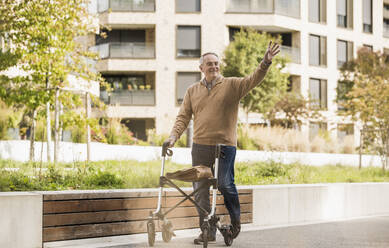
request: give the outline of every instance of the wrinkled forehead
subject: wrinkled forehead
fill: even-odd
[[[208,62],[217,62],[219,61],[218,57],[212,54],[208,54],[204,56],[204,58],[203,63],[206,64]]]

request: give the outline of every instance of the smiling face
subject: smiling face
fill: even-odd
[[[204,74],[207,82],[211,82],[220,75],[220,68],[219,61],[218,57],[213,54],[208,54],[203,57],[203,62],[200,66],[200,69]]]

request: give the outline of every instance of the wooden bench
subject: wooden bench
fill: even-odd
[[[100,191],[52,192],[44,192],[43,199],[43,242],[80,239],[120,235],[124,235],[147,232],[146,227],[146,221],[149,215],[150,211],[155,211],[158,199],[158,192],[154,190],[147,191],[143,190],[102,190]],[[166,216],[172,221],[174,230],[193,228],[198,227],[198,215],[196,210],[192,203],[187,200]],[[239,192],[241,207],[241,219],[242,223],[252,223],[252,189],[240,189]],[[174,205],[183,198],[179,192],[170,190],[163,193],[162,204],[163,210]],[[223,223],[229,223],[229,218],[228,213],[223,204],[223,197],[219,194],[217,198],[217,213],[221,218]],[[156,221],[157,231],[160,230]],[[192,192],[188,188],[187,193]]]

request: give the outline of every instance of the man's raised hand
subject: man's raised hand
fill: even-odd
[[[274,45],[272,41],[270,41],[267,49],[265,53],[264,58],[265,62],[269,64],[270,63],[271,63],[273,58],[280,52],[280,48],[279,44],[275,43],[274,42]]]

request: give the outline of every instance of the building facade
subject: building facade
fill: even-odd
[[[302,130],[313,136],[321,129],[327,129],[335,138],[354,133],[357,141],[359,126],[337,116],[336,89],[340,74],[338,68],[346,61],[356,56],[357,48],[364,46],[389,53],[389,0],[340,0],[334,1],[320,0],[96,0],[90,5],[98,15],[100,24],[110,26],[106,40],[96,35],[94,48],[101,55],[96,67],[112,86],[113,92],[107,93],[104,89],[100,89],[100,98],[109,105],[107,112],[108,117],[121,118],[138,138],[145,139],[147,129],[155,128],[157,133],[168,133],[172,126],[187,87],[201,78],[198,61],[201,54],[212,51],[222,56],[225,48],[233,38],[233,34],[242,27],[248,27],[274,34],[281,34],[283,41],[281,53],[292,58],[286,69],[290,72],[291,89],[301,92],[304,96],[316,99],[320,105],[326,109],[323,113],[325,119],[321,122],[305,121]],[[254,114],[249,117],[249,123],[259,123],[261,118]],[[246,120],[241,110],[241,121]]]

